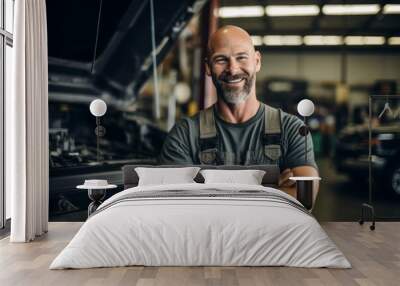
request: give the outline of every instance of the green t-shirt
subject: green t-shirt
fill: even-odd
[[[264,134],[264,118],[265,107],[260,103],[260,107],[255,115],[244,123],[230,123],[223,120],[219,115],[214,105],[214,115],[218,139],[218,148],[220,155],[223,159],[224,164],[229,165],[238,165],[269,164],[273,163],[264,153],[264,147],[262,139]],[[184,118],[175,124],[168,135],[164,143],[159,158],[160,164],[200,164],[199,155],[199,113],[193,116]],[[307,137],[307,161],[305,161],[305,142],[304,137],[300,135],[298,130],[303,124],[299,118],[285,112],[281,111],[282,117],[281,135],[282,143],[282,154],[278,163],[281,171],[287,168],[293,168],[299,166],[308,165],[317,168],[314,158],[312,139],[309,133]]]

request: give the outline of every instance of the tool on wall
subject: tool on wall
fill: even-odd
[[[388,96],[386,96],[386,101],[384,107],[384,108],[381,112],[378,117],[381,118],[387,111],[389,115],[392,116],[393,116],[393,112],[391,108],[390,109],[389,100]]]

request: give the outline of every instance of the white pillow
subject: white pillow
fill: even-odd
[[[241,184],[260,185],[262,184],[262,180],[266,172],[261,170],[223,170],[207,169],[205,170],[201,170],[200,172],[204,178],[206,183],[234,183]]]
[[[138,186],[156,185],[173,184],[195,183],[194,179],[201,168],[196,167],[158,168],[136,167],[135,170],[138,175],[139,179]]]

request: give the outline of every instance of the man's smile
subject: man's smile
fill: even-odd
[[[231,84],[232,83],[238,83],[244,80],[244,78],[240,78],[232,80],[228,80],[224,81]]]
[[[237,87],[242,86],[245,81],[246,81],[246,77],[244,76],[240,76],[230,77],[224,76],[220,78],[220,81],[226,86]]]

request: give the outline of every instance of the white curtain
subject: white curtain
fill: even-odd
[[[14,54],[13,93],[10,97],[6,98],[6,163],[8,170],[6,174],[6,186],[11,188],[11,233],[10,242],[28,242],[48,231],[48,226],[48,82],[47,27],[45,0],[15,0],[14,45],[13,50]]]

